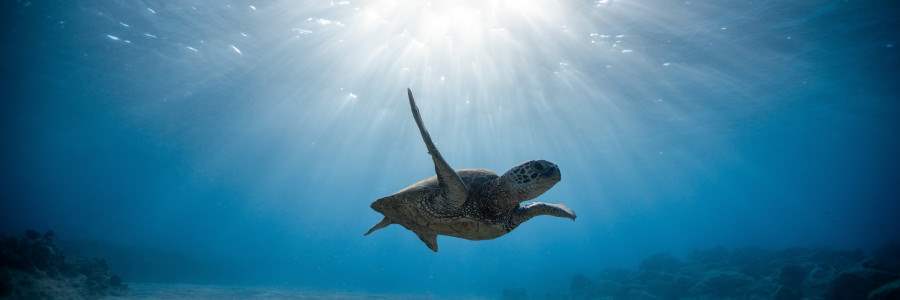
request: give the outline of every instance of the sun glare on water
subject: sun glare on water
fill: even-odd
[[[621,48],[606,52],[590,42],[594,28],[590,24],[591,15],[579,12],[578,6],[552,1],[408,1],[384,0],[358,3],[342,1],[317,9],[287,10],[284,14],[295,19],[307,19],[294,29],[300,39],[316,36],[318,42],[314,51],[305,50],[308,56],[330,61],[337,57],[341,58],[329,70],[341,75],[343,84],[369,84],[373,75],[388,84],[415,85],[427,93],[453,93],[453,97],[466,98],[483,101],[491,94],[499,93],[522,84],[533,84],[552,79],[564,81],[566,85],[579,86],[576,64],[585,51],[593,47],[597,50],[591,57],[621,54]],[[621,32],[603,32],[609,36],[621,36]],[[595,41],[612,47],[614,41]],[[463,88],[468,91],[465,95],[457,92]],[[596,8],[588,4],[587,9]]]
[[[365,5],[361,10],[361,14],[366,18],[363,24],[364,30],[387,30],[394,33],[409,34],[416,40],[427,44],[438,43],[442,40],[448,39],[469,44],[480,42],[484,35],[492,30],[500,30],[509,25],[509,19],[518,18],[522,21],[530,19],[541,13],[535,1],[454,1],[422,2],[412,1],[401,3],[397,1],[377,1]]]
[[[166,99],[175,99],[219,83],[243,88],[244,81],[255,83],[243,99],[250,99],[244,123],[229,122],[247,132],[267,132],[272,128],[290,128],[292,136],[310,137],[296,141],[294,153],[331,150],[338,157],[360,157],[357,146],[396,139],[397,128],[408,128],[404,92],[409,86],[421,100],[420,107],[446,153],[453,153],[458,160],[519,157],[522,151],[549,153],[566,148],[574,159],[594,156],[586,151],[607,151],[610,162],[635,162],[631,155],[654,158],[675,156],[652,128],[706,128],[688,125],[696,119],[712,116],[690,91],[728,87],[736,95],[745,94],[745,83],[735,76],[743,67],[778,62],[766,50],[735,47],[728,40],[742,29],[741,24],[725,24],[708,18],[709,5],[655,1],[552,1],[548,0],[490,1],[337,0],[333,1],[275,1],[247,6],[213,4],[191,7],[138,9],[154,26],[142,26],[130,20],[102,36],[107,42],[138,47],[153,43],[170,43],[174,46],[158,50],[193,75]],[[290,179],[292,168],[286,167],[266,182]],[[339,176],[335,168],[323,165],[317,172]],[[325,145],[326,136],[341,135],[341,140]],[[283,165],[305,162],[300,153]],[[143,33],[139,40],[127,34],[131,31]],[[186,20],[222,20],[222,22],[185,22]],[[502,137],[505,143],[484,143]],[[635,170],[631,165],[619,167],[623,170]]]

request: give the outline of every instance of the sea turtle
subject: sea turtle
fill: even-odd
[[[391,224],[398,224],[412,231],[433,251],[438,252],[437,234],[472,240],[485,240],[497,238],[511,231],[524,222],[536,216],[547,215],[575,220],[576,214],[565,205],[537,202],[521,203],[538,197],[561,180],[560,169],[554,164],[544,160],[529,161],[515,167],[500,176],[487,169],[466,169],[455,171],[444,159],[432,141],[424,125],[411,91],[407,89],[408,97],[414,119],[435,166],[436,175],[413,184],[392,195],[376,200],[370,207],[385,217],[363,235],[368,235]]]

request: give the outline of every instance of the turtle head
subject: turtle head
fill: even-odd
[[[519,165],[511,169],[502,175],[500,179],[500,183],[503,188],[511,194],[516,203],[536,198],[551,188],[561,180],[561,174],[558,166],[550,162],[543,160],[532,160]]]

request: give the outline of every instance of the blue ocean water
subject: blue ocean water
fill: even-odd
[[[284,287],[334,293],[493,297],[507,287],[551,292],[568,289],[572,274],[634,265],[655,252],[683,254],[697,248],[724,247],[869,249],[900,236],[898,98],[900,7],[893,1],[613,1],[261,1],[104,1],[3,1],[3,43],[2,192],[0,230],[51,229],[76,250],[109,258],[110,267],[129,282]],[[362,234],[382,218],[369,204],[434,173],[432,162],[418,134],[406,101],[406,88],[411,88],[437,147],[454,168],[487,168],[501,173],[524,161],[543,158],[560,166],[563,180],[537,200],[564,203],[577,212],[578,221],[539,216],[497,240],[475,241],[439,236],[440,252],[432,254],[413,233],[395,225],[364,238]]]

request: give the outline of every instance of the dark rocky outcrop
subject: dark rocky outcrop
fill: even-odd
[[[828,295],[828,299],[863,299],[867,297],[869,293],[890,282],[898,278],[898,274],[861,267],[845,271],[839,274],[831,283]]]
[[[874,251],[869,255],[862,251],[846,251],[823,249],[795,248],[780,250],[768,250],[756,248],[729,249],[720,247],[693,251],[682,259],[668,254],[657,254],[644,259],[635,270],[603,270],[594,275],[579,274],[571,277],[569,294],[556,299],[784,299],[900,299],[900,245],[892,243]],[[524,299],[525,292],[521,290],[518,299]]]
[[[120,278],[111,273],[105,261],[98,259],[90,259],[65,256],[55,243],[55,234],[51,231],[42,234],[29,229],[22,237],[0,237],[0,298],[27,299],[92,299],[115,295],[122,295],[127,289]]]
[[[897,279],[869,293],[868,298],[874,300],[881,300],[900,299],[900,279]]]

